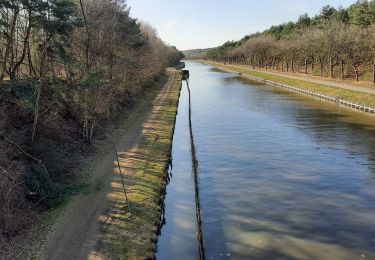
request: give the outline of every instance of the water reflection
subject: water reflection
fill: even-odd
[[[239,78],[235,75],[212,70],[209,66],[193,63],[186,63],[191,72],[191,84],[193,96],[193,121],[198,153],[204,227],[208,258],[228,257],[236,259],[375,259],[375,180],[374,176],[375,160],[375,121],[373,117],[286,91],[282,89]]]
[[[182,89],[182,96],[179,107],[173,143],[173,151],[172,155],[173,159],[172,179],[167,188],[166,202],[166,210],[165,215],[166,223],[162,229],[158,244],[157,259],[176,259],[177,255],[181,259],[198,259],[199,255],[198,247],[198,243],[195,236],[196,231],[195,214],[194,181],[193,181],[190,152],[190,148],[188,127],[187,108],[186,89]]]
[[[240,78],[236,75],[219,71],[198,63],[186,62],[191,73],[190,84],[192,90],[193,124],[198,155],[203,225],[208,259],[226,258],[237,259],[375,259],[375,117],[289,92],[283,89]],[[167,194],[167,222],[159,242],[158,259],[198,259],[198,245],[195,239],[194,197],[189,150],[186,113],[180,108],[173,149],[174,175]],[[181,101],[186,100],[186,93],[182,93]]]

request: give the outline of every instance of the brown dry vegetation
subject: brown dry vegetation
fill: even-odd
[[[0,239],[5,239],[23,232],[32,223],[39,220],[41,212],[61,204],[71,195],[81,191],[86,185],[80,176],[76,176],[72,171],[96,149],[91,144],[93,140],[107,138],[107,126],[112,124],[119,115],[124,116],[127,110],[134,105],[138,97],[148,91],[148,87],[160,80],[160,76],[167,66],[176,64],[181,57],[176,48],[166,45],[157,35],[155,31],[150,25],[141,23],[129,16],[129,10],[125,1],[97,0],[52,0],[48,1],[30,0],[0,1],[0,197]]]
[[[130,213],[126,205],[119,172],[115,167],[116,176],[113,180],[111,192],[109,198],[112,208],[107,217],[102,219],[106,221],[100,243],[98,245],[96,253],[90,255],[106,259],[153,259],[156,251],[156,245],[159,229],[162,224],[161,216],[163,208],[163,202],[168,175],[167,171],[171,157],[172,138],[176,115],[178,99],[181,85],[181,76],[175,72],[171,72],[172,77],[157,98],[153,102],[153,108],[143,125],[142,135],[138,144],[130,149],[119,153],[120,168],[126,175]]]

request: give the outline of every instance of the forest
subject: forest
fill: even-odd
[[[94,149],[91,144],[95,138],[105,138],[107,126],[128,110],[149,87],[164,79],[163,73],[166,67],[175,65],[184,55],[174,47],[166,45],[158,36],[154,28],[131,17],[125,0],[0,0],[0,208],[0,233],[10,236],[15,235],[33,222],[39,212],[59,205],[71,194],[80,189],[81,183],[70,171],[83,159],[83,154]]]
[[[207,53],[206,58],[210,60],[241,64],[261,68],[291,72],[297,72],[324,77],[359,80],[375,82],[375,1],[361,0],[346,8],[335,8],[329,5],[323,7],[318,15],[311,18],[306,14],[301,15],[297,21],[274,26],[262,32],[249,35],[238,41],[229,41]]]

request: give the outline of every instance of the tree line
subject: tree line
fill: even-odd
[[[84,138],[90,141],[93,135],[98,115],[115,108],[118,102],[122,102],[129,93],[153,79],[181,54],[175,48],[168,46],[158,37],[156,32],[149,24],[141,23],[131,17],[125,0],[0,0],[0,80],[16,80],[28,78],[35,80],[35,125],[33,130],[32,139],[34,139],[39,107],[43,92],[43,85],[66,85],[56,91],[56,95],[73,97],[75,107],[74,112],[82,122],[82,131]]]
[[[361,0],[347,8],[335,8],[331,6],[324,6],[319,14],[312,18],[305,14],[300,16],[297,22],[292,22],[272,27],[263,32],[247,36],[236,42],[228,42],[210,51],[205,57],[213,60],[231,63],[238,63],[255,67],[292,72],[303,72],[321,76],[336,77],[343,79],[353,77],[358,81],[361,75],[364,80],[371,80],[375,84],[375,1]]]
[[[169,46],[159,38],[154,28],[130,16],[130,10],[125,0],[0,0],[0,208],[0,234],[16,234],[26,227],[41,208],[55,207],[82,185],[70,171],[93,148],[90,144],[95,136],[106,137],[106,126],[112,124],[114,119],[125,112],[148,87],[158,81],[160,85],[166,77],[161,76],[166,67],[177,65],[183,56],[175,47]]]

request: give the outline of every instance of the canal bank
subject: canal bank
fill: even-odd
[[[374,90],[370,89],[369,93],[365,93],[367,88],[361,88],[361,91],[356,91],[352,89],[340,89],[340,87],[328,86],[329,82],[326,85],[312,82],[305,82],[302,80],[270,74],[253,70],[245,66],[239,66],[229,65],[208,61],[201,61],[204,63],[210,65],[228,72],[238,73],[243,77],[269,84],[274,85],[299,93],[323,100],[329,102],[337,103],[338,105],[346,107],[369,114],[375,115],[375,95],[373,94]]]
[[[156,243],[162,222],[164,194],[168,177],[172,140],[181,85],[181,75],[176,69],[169,69],[167,73],[169,78],[167,82],[150,90],[129,115],[129,117],[117,125],[103,147],[103,151],[80,170],[88,178],[88,186],[86,191],[76,196],[59,210],[60,214],[54,218],[43,236],[26,258],[38,259],[150,259],[154,257],[156,250]]]
[[[189,111],[188,90],[185,83],[183,83],[176,122],[173,140],[172,159],[173,157],[170,182],[167,186],[165,202],[165,224],[162,229],[158,241],[156,258],[161,260],[176,259],[176,258],[190,260],[200,259],[200,245],[197,235],[199,232],[196,215],[195,182],[194,168],[192,162],[191,143],[189,131],[190,124],[189,119]]]
[[[142,126],[142,133],[137,144],[129,149],[119,152],[119,165],[115,163],[114,170],[117,176],[113,180],[111,184],[113,190],[109,195],[111,209],[104,220],[96,253],[89,253],[94,257],[99,256],[104,259],[151,259],[155,257],[157,240],[164,222],[164,202],[171,164],[172,143],[181,87],[181,74],[174,69],[169,71],[170,78],[165,87],[153,102],[153,108]],[[127,187],[127,193],[129,204],[129,209],[126,208],[124,193],[122,188],[121,171],[125,174],[125,183]]]

